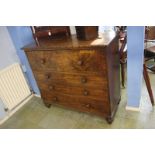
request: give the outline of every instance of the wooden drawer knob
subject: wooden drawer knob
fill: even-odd
[[[92,106],[89,104],[84,105],[88,108],[90,108]]]
[[[54,90],[56,88],[54,86],[50,85],[49,88],[49,90]]]
[[[41,59],[41,64],[45,64],[45,59]]]
[[[51,75],[47,74],[46,77],[47,80],[50,79]]]
[[[83,94],[86,96],[90,93],[86,90],[85,89]]]
[[[82,59],[81,61],[80,59],[77,63],[77,65],[81,66],[83,63]]]
[[[87,81],[86,77],[82,77],[81,80],[82,83],[86,83]]]
[[[55,97],[54,96],[53,101],[57,102],[55,101],[58,101],[58,99],[59,98]]]

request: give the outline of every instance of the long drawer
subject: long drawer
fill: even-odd
[[[73,87],[61,85],[51,84],[53,83],[48,84],[41,82],[43,83],[40,83],[39,87],[41,92],[44,92],[45,91],[49,93],[57,93],[70,95],[78,97],[85,97],[86,99],[89,98],[95,99],[99,99],[103,100],[104,99],[108,99],[108,90],[105,88],[104,87],[101,89],[91,87],[75,87],[75,86]]]
[[[40,72],[34,71],[34,74],[36,79],[39,86],[42,84],[40,83],[45,83],[49,85],[50,84],[54,84],[70,86],[90,86],[101,89],[105,88],[105,90],[108,86],[107,77],[105,76],[101,77],[103,76],[99,74],[89,74],[91,75],[83,74],[71,74],[67,73],[53,72]]]
[[[82,72],[80,71],[87,72],[104,72],[104,71],[106,68],[106,64],[105,53],[100,51],[90,50],[65,50],[61,50],[57,51],[39,51],[27,52],[27,55],[29,59],[29,61],[33,70],[49,70],[61,72]]]
[[[108,113],[109,111],[108,105],[109,103],[107,99],[97,100],[95,99],[91,99],[87,98],[87,99],[83,97],[76,97],[71,95],[61,94],[61,95],[58,93],[49,93],[45,91],[41,94],[44,101],[49,104],[54,104],[63,105],[63,106],[72,108],[78,110],[86,112],[95,113],[97,113],[103,115],[104,113]]]

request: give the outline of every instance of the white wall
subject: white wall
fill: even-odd
[[[16,62],[20,62],[20,61],[16,53],[16,50],[11,39],[7,29],[6,27],[0,26],[0,70]]]

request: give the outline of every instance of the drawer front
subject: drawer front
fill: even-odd
[[[93,113],[100,114],[104,114],[109,112],[109,106],[108,101],[104,100],[98,100],[81,97],[76,97],[74,96],[61,94],[61,95],[57,93],[49,93],[44,91],[41,95],[42,95],[43,100],[49,104],[55,104],[62,105],[66,107],[72,108],[80,111]]]
[[[78,97],[85,97],[86,99],[88,98],[104,100],[106,99],[108,102],[108,90],[105,88],[104,87],[101,89],[91,87],[72,87],[60,85],[57,85],[53,83],[48,84],[46,83],[41,82],[43,83],[40,83],[39,87],[41,91],[42,92],[46,91],[47,92],[50,94],[51,93],[57,93],[70,95]]]
[[[50,84],[54,84],[68,86],[93,86],[91,87],[101,89],[105,88],[105,90],[108,86],[107,82],[106,77],[102,77],[101,75],[95,74],[88,75],[86,74],[67,74],[55,72],[47,72],[41,73],[43,72],[38,72],[34,71],[34,74],[38,84],[40,86],[41,83]]]
[[[65,51],[61,50],[63,51],[39,51],[27,52],[27,55],[30,63],[33,70],[49,70],[61,72],[94,72],[105,71],[106,67],[104,52],[97,51],[93,50],[81,50],[77,51],[69,50]]]

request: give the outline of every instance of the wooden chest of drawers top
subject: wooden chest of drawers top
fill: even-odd
[[[40,46],[36,46],[36,44],[34,43],[24,47],[24,51],[30,51],[47,50],[57,50],[61,51],[61,49],[78,49],[97,48],[103,48],[109,45],[114,38],[116,37],[116,33],[114,32],[108,32],[103,34],[102,35],[101,33],[97,39],[86,41],[78,40],[76,36],[77,35],[72,35],[71,37],[66,39],[67,38],[60,40],[62,39],[56,40],[52,40],[52,41],[44,39],[40,40]]]

